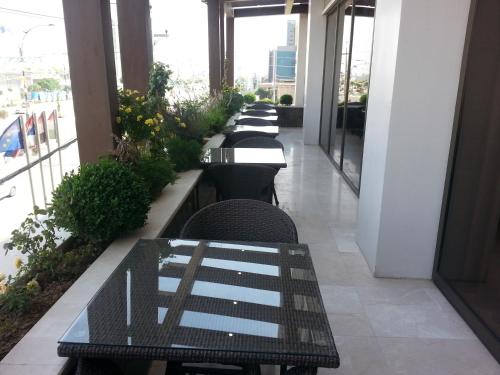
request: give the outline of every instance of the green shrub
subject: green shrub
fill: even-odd
[[[141,157],[136,163],[133,170],[143,179],[145,184],[149,191],[151,200],[159,196],[164,187],[168,184],[175,182],[176,176],[172,163],[167,159],[163,158]]]
[[[204,121],[207,127],[208,131],[212,134],[220,133],[224,128],[228,119],[228,117],[225,112],[224,108],[218,103],[213,103],[207,107],[204,113]]]
[[[256,95],[252,93],[248,93],[244,95],[244,102],[247,104],[251,104],[255,102],[256,100]]]
[[[178,137],[170,139],[167,143],[167,147],[168,153],[170,159],[174,165],[175,171],[180,172],[196,168],[198,168],[200,163],[200,158],[202,150],[202,145],[198,142],[194,140],[188,140]]]
[[[285,94],[280,97],[279,102],[280,104],[288,106],[292,105],[293,101],[293,96],[289,94]]]
[[[364,94],[360,96],[359,101],[361,104],[365,105],[367,104],[368,96],[367,94]]]
[[[268,98],[265,98],[258,101],[261,103],[270,104],[275,104],[275,103],[272,99]]]
[[[263,99],[269,98],[268,99],[272,98],[272,94],[271,90],[260,87],[255,91],[256,96],[257,94],[262,102]]]
[[[228,87],[224,87],[222,94],[222,105],[224,108],[226,113],[229,117],[240,111],[244,103],[244,97],[239,92],[237,88]]]
[[[131,168],[113,160],[103,159],[99,163],[82,165],[77,173],[67,174],[57,189],[53,192],[53,206],[56,225],[85,240],[96,243],[112,240],[122,233],[144,226],[146,220],[150,201],[149,193],[142,179],[133,172]]]

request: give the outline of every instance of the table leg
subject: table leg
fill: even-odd
[[[123,373],[119,367],[113,362],[109,360],[101,359],[95,359],[79,358],[77,364],[76,375],[122,375]]]

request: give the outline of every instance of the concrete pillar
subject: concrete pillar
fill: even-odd
[[[152,34],[151,30],[150,9],[149,0],[117,0],[117,6],[119,33],[123,85],[125,89],[137,90],[142,93],[146,93],[149,79],[149,73],[153,60]]]
[[[208,32],[209,60],[209,75],[210,93],[218,92],[221,88],[221,79],[220,46],[220,40],[219,35],[220,31],[219,18],[219,0],[207,0]]]
[[[220,40],[219,44],[220,52],[221,76],[221,81],[224,82],[225,78],[225,17],[224,0],[219,0],[219,36]]]
[[[227,64],[226,68],[225,75],[226,82],[228,86],[233,87],[234,85],[234,17],[229,17],[229,15],[226,19],[226,60]]]
[[[109,1],[101,0],[63,0],[63,5],[66,33],[68,55],[72,88],[76,127],[81,164],[96,162],[100,156],[109,154],[113,149],[113,133],[118,134],[115,119],[118,105],[117,100],[116,78],[112,32],[111,16],[109,6]]]
[[[438,3],[432,0],[377,0],[371,72],[358,217],[357,241],[374,275],[384,277],[431,278],[432,273],[450,143],[455,111],[470,0],[444,0]]]
[[[310,0],[309,3],[308,26],[307,51],[305,86],[304,108],[303,129],[304,144],[319,144],[320,123],[321,115],[321,104],[323,75],[324,55],[326,31],[326,17],[322,15],[324,1]]]
[[[299,28],[298,39],[297,54],[296,77],[295,96],[294,101],[296,106],[304,106],[304,97],[306,68],[307,50],[307,38],[308,18],[308,14],[301,13],[299,17]]]

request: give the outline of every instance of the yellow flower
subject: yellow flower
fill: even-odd
[[[39,289],[40,287],[40,286],[36,279],[33,279],[26,284],[26,288],[30,291],[35,291]]]
[[[17,257],[14,260],[14,264],[17,269],[21,268],[21,267],[23,264],[23,262],[21,258]]]
[[[116,118],[116,123],[119,124],[121,123],[121,118],[122,117],[118,116]]]
[[[153,129],[158,133],[160,131],[160,127],[158,126],[157,126]]]
[[[157,113],[156,115],[159,120],[163,120],[164,118],[161,113]]]
[[[138,115],[137,117],[137,121],[141,121],[143,119],[143,115]]]
[[[174,117],[175,121],[179,123],[181,122],[180,118],[178,117]]]
[[[136,90],[133,90],[132,92],[133,94],[137,94],[140,92]]]
[[[183,121],[180,125],[181,128],[186,128],[187,126]]]
[[[0,272],[0,283],[2,283],[5,279],[6,278],[5,274],[4,274]]]
[[[146,125],[152,125],[154,124],[153,119],[146,119],[145,122]]]
[[[145,100],[145,96],[140,96],[139,99],[140,97],[140,101],[144,101]]]
[[[126,108],[125,109],[126,114],[127,113],[131,113],[132,112],[132,108],[130,106]]]

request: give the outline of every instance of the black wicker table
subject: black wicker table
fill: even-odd
[[[264,126],[242,125],[231,125],[233,126],[228,126],[223,130],[223,134],[229,134],[237,132],[250,132],[248,131],[266,133],[275,137],[279,135],[279,127],[277,126]]]
[[[308,247],[294,244],[232,243],[228,242],[167,239],[140,240],[112,274],[59,341],[58,355],[78,359],[77,374],[120,374],[117,363],[135,359],[167,361],[167,374],[224,374],[229,373],[260,374],[260,364],[280,365],[282,374],[316,374],[318,367],[338,368],[339,359],[320,293]],[[231,370],[192,370],[201,363],[228,364],[236,366]]]
[[[280,168],[286,168],[287,164],[283,150],[280,148],[210,148],[203,152],[201,159],[201,164],[204,166],[209,166],[215,164],[257,164]]]

